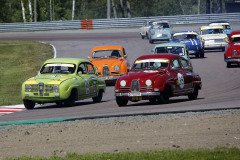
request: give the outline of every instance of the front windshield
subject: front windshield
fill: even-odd
[[[122,57],[122,52],[119,50],[98,50],[100,51],[95,51],[92,53],[92,57],[93,59],[104,58],[117,58]]]
[[[173,34],[173,39],[176,40],[189,39],[197,39],[197,35],[195,34],[175,34],[174,36]]]
[[[156,69],[160,70],[161,69],[168,68],[169,64],[169,60],[167,59],[141,59],[143,60],[139,60],[135,61],[135,62],[132,69],[135,70],[152,70]]]
[[[202,30],[202,34],[204,35],[205,34],[222,34],[223,33],[223,29],[205,29],[207,30]]]
[[[233,35],[231,36],[232,40],[232,42],[239,43],[240,41],[240,34],[236,35]]]
[[[76,66],[75,64],[67,63],[48,63],[46,64],[41,68],[40,73],[43,74],[50,74],[48,73],[53,74],[57,73],[62,74],[73,74],[75,72]]]
[[[170,28],[168,24],[166,23],[158,23],[152,26],[154,27],[152,28],[157,29],[166,28]]]
[[[184,48],[185,47],[173,46],[168,46],[166,47],[158,47],[155,49],[155,53],[159,54],[164,53],[169,53],[176,54],[181,56],[185,55]]]

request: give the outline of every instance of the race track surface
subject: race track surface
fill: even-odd
[[[116,105],[114,94],[114,86],[108,86],[102,102],[97,104],[93,103],[91,99],[76,102],[76,105],[72,107],[59,107],[54,104],[47,104],[39,106],[32,110],[26,110],[11,114],[0,116],[0,122],[22,121],[29,120],[64,118],[75,117],[82,118],[93,117],[144,114],[176,112],[194,111],[235,108],[240,108],[240,101],[239,97],[240,93],[240,67],[236,66],[232,68],[226,68],[226,64],[224,61],[224,52],[217,50],[213,50],[209,51],[205,51],[205,58],[197,58],[192,57],[193,70],[201,76],[202,80],[202,90],[200,90],[198,99],[190,102],[187,97],[183,97],[171,98],[169,104],[150,105],[149,101],[129,102],[127,106],[121,108]],[[63,57],[82,58],[86,59],[90,54],[91,49],[95,46],[106,45],[122,45],[125,49],[128,55],[128,59],[131,65],[136,58],[142,55],[151,54],[151,51],[156,44],[149,44],[148,39],[141,39],[137,29],[106,29],[104,30],[82,30],[60,31],[34,32],[28,32],[0,33],[0,40],[29,40],[46,42],[53,44],[56,48],[58,58]],[[199,26],[176,26],[178,27],[173,27],[174,31],[189,30],[193,30],[198,31]],[[232,25],[233,30],[237,30],[240,25],[238,24]]]

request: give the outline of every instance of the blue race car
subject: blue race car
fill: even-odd
[[[172,43],[173,42],[178,43],[182,43],[186,44],[186,45],[188,49],[189,55],[195,55],[195,57],[199,57],[204,58],[204,42],[198,37],[198,33],[193,31],[181,31],[179,32],[175,32],[173,35]]]

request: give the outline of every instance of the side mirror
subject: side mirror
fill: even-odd
[[[127,58],[128,57],[127,53],[125,56],[124,54],[124,58]]]
[[[88,55],[87,59],[90,60],[90,57]]]

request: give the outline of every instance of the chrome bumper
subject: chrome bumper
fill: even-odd
[[[140,96],[138,97],[151,96],[160,96],[160,92],[140,92]],[[115,96],[121,96],[130,97],[134,97],[132,96],[131,96],[128,94],[132,92],[130,92],[126,93],[115,93]]]
[[[119,78],[121,76],[119,75],[117,76],[110,76],[100,77],[101,79],[106,80],[115,80]]]
[[[236,63],[240,62],[240,59],[225,59],[225,62],[234,62],[232,63],[236,62],[238,62]]]

